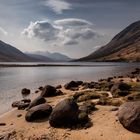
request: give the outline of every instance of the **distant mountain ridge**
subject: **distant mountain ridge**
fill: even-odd
[[[130,25],[118,34],[106,45],[100,48],[94,52],[87,56],[79,59],[75,61],[139,61],[140,63],[140,21],[136,21],[138,22],[135,22]]]
[[[55,53],[43,52],[39,51],[39,53],[31,54],[33,53],[24,53],[18,49],[0,40],[0,62],[56,62],[60,61],[59,62],[69,61],[72,59],[68,57],[67,56],[60,53]]]
[[[67,62],[72,60],[73,59],[61,53],[56,52],[52,53],[51,53],[47,51],[42,52],[44,51],[36,51],[34,52],[28,52],[25,54],[29,54],[27,53],[34,55],[38,55],[50,58],[51,60],[63,62]]]

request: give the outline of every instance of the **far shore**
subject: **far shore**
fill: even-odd
[[[95,65],[83,64],[85,65],[79,64],[74,64],[68,63],[70,64],[0,64],[0,67],[3,67],[1,68],[6,67],[90,67],[103,66],[101,67],[106,66],[111,66],[109,65],[114,66],[115,66],[115,64],[101,65]]]

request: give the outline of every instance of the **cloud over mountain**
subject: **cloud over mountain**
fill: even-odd
[[[41,21],[31,22],[29,26],[23,30],[22,34],[30,38],[37,38],[43,40],[47,42],[53,43],[54,41],[57,42],[57,41],[63,45],[73,45],[77,44],[82,41],[87,41],[91,39],[94,39],[101,36],[93,29],[93,24],[90,22],[82,19],[70,18],[69,19],[65,19],[57,20],[52,22],[46,21]]]

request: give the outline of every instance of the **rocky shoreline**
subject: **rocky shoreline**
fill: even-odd
[[[83,140],[87,139],[96,140],[113,140],[112,132],[116,136],[115,140],[127,139],[128,140],[140,140],[140,74],[140,69],[136,67],[136,69],[127,75],[126,76],[110,77],[106,79],[101,79],[96,82],[92,81],[90,82],[76,81],[72,81],[63,85],[59,85],[55,87],[50,85],[47,85],[43,87],[41,86],[35,91],[36,95],[34,99],[28,99],[28,95],[31,94],[29,89],[26,88],[22,89],[21,93],[25,98],[19,101],[13,102],[12,107],[17,109],[1,118],[0,116],[0,139],[11,140],[18,139],[25,140],[23,139],[32,140],[47,140],[52,139],[56,140],[63,139],[70,139],[75,140],[80,138]],[[122,131],[121,133],[118,131]]]

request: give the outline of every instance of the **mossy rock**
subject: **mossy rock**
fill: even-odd
[[[106,105],[119,106],[123,104],[124,102],[122,99],[118,98],[111,98],[105,97],[101,97],[98,102],[97,104],[102,105]]]
[[[77,102],[81,102],[93,99],[99,99],[102,95],[100,93],[94,92],[85,92],[85,93],[77,98]]]

